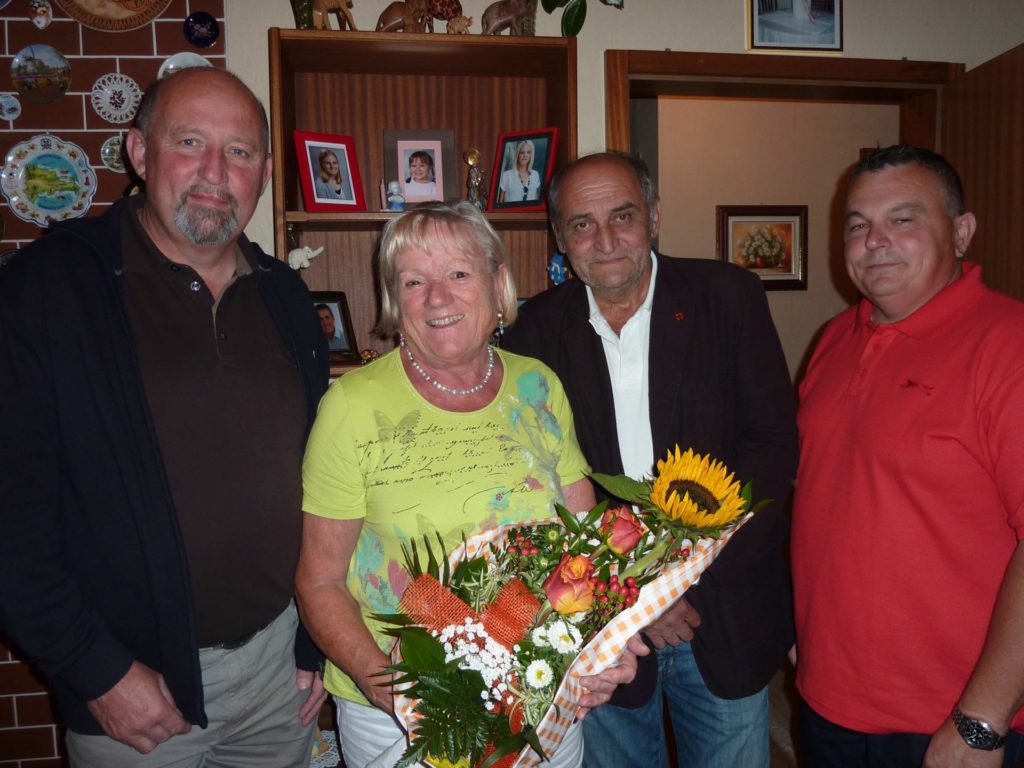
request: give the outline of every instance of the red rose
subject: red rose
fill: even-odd
[[[600,528],[601,533],[607,537],[607,546],[618,555],[623,555],[631,551],[636,545],[644,533],[644,527],[628,506],[623,505],[618,507],[605,509]]]
[[[585,611],[589,609],[593,600],[593,586],[591,576],[595,565],[584,555],[572,556],[566,553],[562,555],[561,561],[544,582],[543,589],[554,610],[558,613],[564,615]]]

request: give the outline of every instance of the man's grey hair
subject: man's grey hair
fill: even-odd
[[[552,226],[559,240],[563,240],[561,229],[561,212],[559,206],[559,198],[562,184],[567,175],[577,168],[596,161],[609,160],[620,163],[632,171],[639,184],[646,203],[648,216],[650,216],[658,199],[658,194],[648,166],[642,158],[636,155],[622,152],[609,151],[584,156],[564,166],[555,173],[548,185],[547,198],[548,215]]]

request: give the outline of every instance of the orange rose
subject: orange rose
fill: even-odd
[[[616,555],[623,555],[631,551],[636,545],[644,533],[644,528],[628,506],[623,505],[618,507],[606,509],[602,519],[600,530],[607,538],[607,545]]]
[[[589,610],[593,600],[593,587],[591,575],[595,567],[588,557],[582,555],[574,556],[563,554],[560,562],[544,582],[543,589],[554,610],[559,614],[566,615]]]

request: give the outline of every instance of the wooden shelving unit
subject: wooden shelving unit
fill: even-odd
[[[465,191],[466,166],[461,163],[461,151],[474,146],[482,152],[489,186],[497,137],[501,133],[559,126],[556,167],[576,157],[576,40],[567,38],[317,31],[270,28],[269,35],[271,141],[274,158],[273,194],[276,254],[281,258],[298,245],[325,246],[325,251],[302,275],[312,290],[343,290],[347,296],[359,348],[386,349],[387,343],[371,336],[378,312],[373,257],[383,225],[396,214],[379,211],[379,184],[384,176],[384,129],[453,129],[461,194]],[[303,208],[291,131],[298,129],[353,136],[369,213],[306,213]],[[544,267],[553,249],[544,212],[501,213],[487,214],[512,253],[512,270],[521,296],[530,296],[548,287]]]

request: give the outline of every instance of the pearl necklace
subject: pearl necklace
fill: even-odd
[[[487,368],[481,382],[471,387],[464,389],[459,389],[446,386],[435,379],[415,360],[403,337],[400,340],[400,345],[404,350],[411,365],[424,380],[439,390],[452,395],[463,396],[474,394],[484,388],[490,380],[494,370],[494,350],[489,344],[487,348],[488,356]]]

